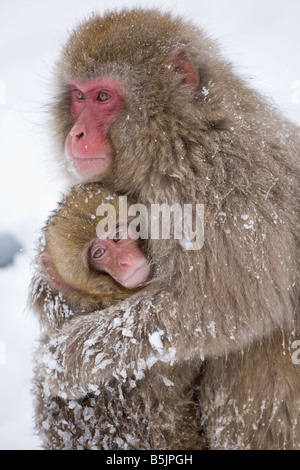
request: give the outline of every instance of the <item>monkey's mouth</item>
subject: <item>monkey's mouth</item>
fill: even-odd
[[[133,288],[137,287],[142,284],[146,281],[149,275],[150,271],[149,265],[147,261],[145,261],[136,269],[124,280],[122,281],[122,285],[125,287],[129,288]]]
[[[82,175],[90,175],[94,174],[99,175],[103,173],[108,169],[109,163],[109,159],[105,155],[101,155],[96,157],[85,157],[71,156],[73,157],[68,156],[68,160],[71,165],[71,171],[74,170],[78,173]]]

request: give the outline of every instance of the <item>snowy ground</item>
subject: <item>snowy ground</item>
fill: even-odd
[[[0,0],[1,35],[0,50],[0,204],[1,210],[0,233],[12,233],[24,247],[24,251],[16,257],[13,265],[0,270],[0,449],[39,449],[39,439],[33,435],[32,408],[30,392],[32,346],[38,335],[38,327],[30,311],[26,310],[27,291],[30,278],[30,263],[39,228],[49,212],[54,207],[65,182],[56,175],[56,162],[51,153],[47,133],[44,126],[45,116],[44,106],[50,89],[51,68],[60,46],[65,40],[67,33],[78,20],[94,11],[102,12],[107,8],[137,5],[138,1],[48,0]],[[300,63],[299,56],[300,30],[299,26],[300,10],[300,0],[194,0],[162,0],[158,2],[140,1],[140,6],[155,6],[178,13],[204,27],[223,47],[225,55],[238,65],[238,70],[245,76],[253,79],[251,83],[274,99],[286,115],[300,124]]]

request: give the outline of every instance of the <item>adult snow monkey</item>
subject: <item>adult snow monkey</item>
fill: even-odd
[[[143,204],[205,204],[205,241],[201,250],[186,250],[178,240],[150,240],[149,247],[154,274],[145,289],[128,301],[109,308],[109,321],[106,309],[75,319],[63,326],[49,352],[59,367],[58,376],[48,387],[51,394],[63,393],[65,381],[69,381],[68,398],[80,398],[114,374],[122,384],[142,375],[140,365],[169,360],[179,365],[205,360],[205,368],[200,405],[209,448],[298,448],[300,439],[298,425],[298,387],[293,388],[300,369],[289,361],[288,349],[296,330],[299,313],[299,128],[288,121],[268,102],[235,74],[230,64],[222,58],[216,46],[194,25],[155,10],[125,10],[92,17],[74,29],[58,61],[52,112],[54,137],[68,173],[80,181],[99,181]],[[113,328],[123,312],[131,312],[132,338],[124,337],[125,323]],[[289,367],[276,360],[270,361],[270,348],[275,340],[287,346],[277,346],[278,354],[285,353]],[[259,368],[252,365],[252,348],[266,348],[267,354],[260,353]],[[155,332],[161,337],[160,351],[153,349],[148,337]],[[95,363],[100,351],[110,361],[109,368]],[[261,390],[261,370],[268,370],[267,388]],[[87,332],[98,341],[86,345]],[[239,393],[251,381],[249,395]],[[73,363],[74,351],[81,362]],[[142,315],[144,330],[139,330]],[[237,372],[236,363],[244,370]],[[91,317],[96,321],[91,328]]]
[[[150,277],[150,263],[146,256],[147,240],[132,238],[132,218],[121,214],[119,197],[99,183],[91,183],[87,185],[74,186],[62,200],[48,219],[43,230],[43,239],[36,260],[40,275],[36,278],[31,301],[34,306],[43,330],[43,335],[36,352],[36,363],[34,383],[36,430],[45,449],[145,449],[188,449],[199,446],[203,439],[200,435],[200,425],[194,398],[193,377],[198,375],[198,370],[190,366],[183,372],[176,365],[158,364],[146,372],[144,378],[127,384],[119,384],[114,377],[83,399],[69,400],[61,393],[61,399],[48,393],[48,383],[55,375],[55,368],[45,352],[50,344],[55,344],[55,335],[63,325],[75,318],[115,304],[139,292]],[[99,224],[98,207],[103,208],[109,204],[114,211]],[[154,334],[150,339],[155,346],[160,347],[160,339]],[[126,335],[130,337],[131,326],[129,318]],[[87,345],[92,339],[88,332],[86,339]],[[125,201],[126,211],[132,205]],[[108,222],[111,228],[104,231]],[[95,321],[93,317],[92,328]]]

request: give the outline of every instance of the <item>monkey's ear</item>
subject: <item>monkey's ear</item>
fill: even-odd
[[[43,253],[40,257],[40,262],[44,269],[44,271],[47,275],[49,280],[53,287],[59,290],[64,290],[68,287],[62,279],[52,261],[49,255],[45,253]]]
[[[185,76],[183,82],[188,85],[194,90],[195,90],[199,83],[199,78],[197,73],[193,65],[190,60],[187,56],[185,52],[181,50],[177,50],[170,54],[170,58],[171,64],[175,71],[183,72]]]

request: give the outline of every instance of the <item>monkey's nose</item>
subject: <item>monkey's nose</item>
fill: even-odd
[[[131,256],[129,255],[122,254],[122,256],[119,256],[118,260],[119,266],[124,267],[129,266],[131,263]]]
[[[71,136],[74,138],[78,141],[82,139],[85,135],[83,131],[79,132],[75,133],[75,135]]]
[[[85,136],[85,132],[83,126],[79,125],[78,126],[78,122],[76,126],[76,123],[71,130],[70,133],[71,137],[77,141],[80,140]]]

